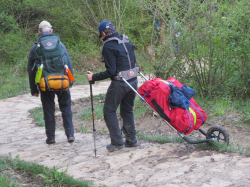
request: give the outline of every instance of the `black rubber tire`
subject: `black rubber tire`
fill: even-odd
[[[219,143],[222,144],[226,143],[228,146],[229,142],[229,136],[224,128],[223,128],[219,126],[214,126],[210,128],[209,128],[207,132],[206,137],[207,139],[216,138]]]

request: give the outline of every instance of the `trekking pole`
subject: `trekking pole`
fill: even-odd
[[[94,123],[94,114],[93,99],[92,84],[94,84],[94,81],[89,81],[90,87],[90,93],[91,99],[92,111],[93,125],[93,130],[94,142],[94,146],[95,158],[96,156],[96,140],[95,139],[96,135],[96,131]]]

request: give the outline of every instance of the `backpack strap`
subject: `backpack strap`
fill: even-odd
[[[117,40],[118,42],[118,44],[123,44],[124,48],[126,52],[129,63],[130,69],[125,71],[122,71],[120,72],[122,76],[125,80],[128,80],[132,78],[137,77],[137,69],[135,68],[132,69],[131,60],[129,54],[129,53],[125,44],[125,43],[129,43],[128,37],[125,35],[123,35],[123,39],[121,41],[119,38],[115,37],[111,37],[104,41],[100,54],[100,58],[102,62],[104,62],[103,53],[103,48],[106,43],[113,40]],[[113,78],[116,80],[122,81],[121,77],[119,76],[119,72],[118,75]]]
[[[102,48],[100,52],[100,58],[101,62],[104,62],[103,52],[103,48],[106,43],[110,41],[117,40],[118,42],[118,44],[122,44],[122,42],[125,47],[126,53],[127,51],[127,47],[126,49],[125,43],[129,43],[128,37],[125,35],[123,35],[123,40],[118,39],[120,38],[115,37],[111,37],[104,41],[103,46],[102,44]],[[130,62],[130,57],[129,60]]]

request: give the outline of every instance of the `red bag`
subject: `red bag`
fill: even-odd
[[[207,120],[207,116],[205,112],[200,108],[193,98],[190,99],[190,108],[186,110],[181,108],[171,108],[169,104],[169,97],[171,90],[168,84],[171,83],[180,88],[182,87],[182,84],[177,80],[173,78],[170,78],[165,81],[159,78],[154,78],[154,79],[147,81],[138,89],[138,93],[143,97],[144,97],[148,104],[156,111],[167,121],[180,133],[189,134],[194,130],[198,130],[203,123]]]

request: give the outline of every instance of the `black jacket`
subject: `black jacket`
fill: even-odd
[[[32,70],[34,65],[35,60],[34,58],[36,50],[37,43],[35,43],[32,47],[29,55],[28,64],[27,70],[29,75],[29,82],[31,91],[31,95],[34,95],[35,93],[39,93],[37,86],[35,82],[36,70]],[[73,73],[72,63],[69,56],[69,55],[65,46],[62,42],[61,45],[64,51],[67,58],[68,66],[69,68],[73,75]],[[43,36],[49,35],[52,33],[43,32],[39,34],[39,38]]]
[[[117,75],[118,72],[128,70],[130,69],[129,62],[124,46],[122,44],[118,44],[117,40],[113,40],[108,42],[103,46],[103,55],[105,63],[106,71],[94,74],[93,75],[92,80],[93,78],[93,81],[103,80],[109,78],[114,81],[113,77]],[[136,59],[135,57],[133,44],[130,41],[129,43],[125,43],[126,46],[131,60],[131,68],[135,68]],[[120,36],[118,32],[117,32],[108,36],[103,39],[104,41],[109,38],[112,37],[116,37],[122,40],[122,36]],[[135,80],[137,78],[134,78],[129,81]]]

